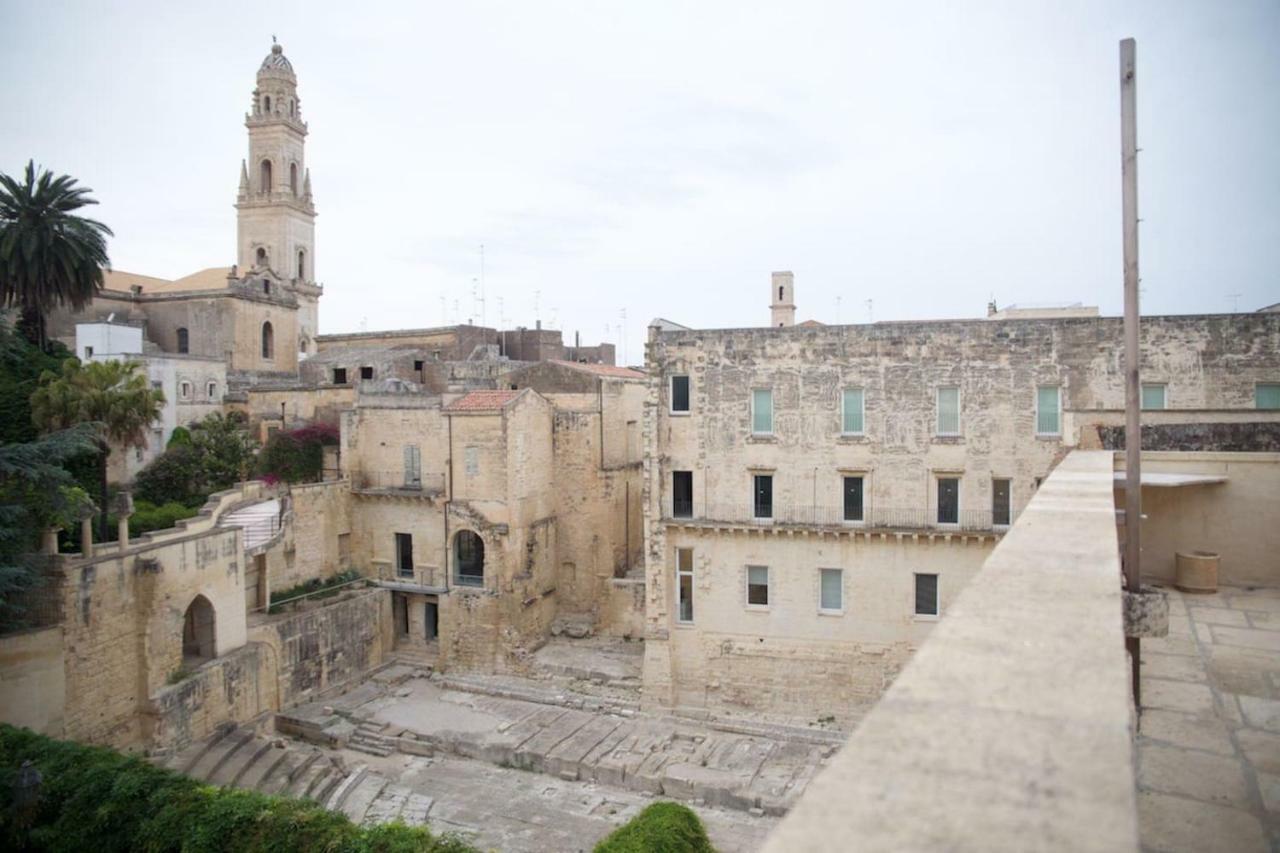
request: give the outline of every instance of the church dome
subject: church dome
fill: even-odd
[[[281,44],[273,43],[271,51],[263,61],[258,72],[259,77],[266,76],[284,76],[290,79],[296,79],[294,71],[290,61],[284,56]]]

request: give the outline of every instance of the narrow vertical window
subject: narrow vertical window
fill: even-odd
[[[945,477],[937,479],[937,524],[959,524],[959,504],[958,491],[959,479],[952,477]]]
[[[297,256],[297,278],[305,280],[305,253],[303,250],[299,250]]]
[[[216,382],[211,381],[207,383],[207,399],[213,400],[216,396]]]
[[[298,171],[296,163],[290,163],[290,188],[291,192],[294,196],[298,196]]]
[[[1166,384],[1143,384],[1141,388],[1141,407],[1145,410],[1162,410],[1166,408]]]
[[[690,390],[689,377],[685,375],[676,375],[671,377],[671,412],[690,412]]]
[[[756,389],[752,393],[752,433],[759,435],[769,435],[773,433],[773,396],[771,390]]]
[[[677,598],[677,621],[683,623],[692,623],[694,619],[693,599],[694,593],[693,549],[681,548],[676,550]]]
[[[937,616],[939,612],[938,591],[938,574],[915,574],[915,616]]]
[[[1255,405],[1258,410],[1275,410],[1280,409],[1280,383],[1258,383],[1255,387]]]
[[[840,613],[844,611],[843,594],[843,571],[839,569],[820,569],[819,600],[819,610],[828,613]]]
[[[773,479],[772,475],[753,475],[753,514],[756,519],[769,519],[773,518],[772,483]]]
[[[672,518],[691,518],[693,514],[693,475],[691,471],[672,471]]]
[[[942,436],[955,436],[960,434],[960,391],[958,387],[942,387],[937,390],[937,435]]]
[[[413,577],[414,571],[412,535],[407,533],[395,533],[395,549],[396,569],[398,577]]]
[[[263,323],[261,333],[261,348],[262,358],[267,359],[272,359],[274,351],[273,328],[271,323],[268,321]]]
[[[189,335],[188,330],[184,327],[177,328],[177,351],[180,355],[189,353]]]
[[[405,489],[421,489],[421,475],[420,452],[419,447],[415,445],[405,445],[403,449],[403,484]]]
[[[844,476],[843,481],[843,517],[845,521],[864,521],[864,505],[863,494],[864,478],[860,476]]]
[[[862,389],[845,389],[842,393],[842,433],[846,435],[860,435],[864,433],[864,398]]]
[[[1060,400],[1060,385],[1044,385],[1037,388],[1037,435],[1061,435]]]
[[[272,165],[270,159],[263,159],[260,165],[260,192],[270,192],[272,189],[272,182],[273,178],[272,171]]]
[[[1011,517],[1011,479],[992,479],[992,523],[996,526],[1009,526]]]
[[[767,607],[769,603],[769,568],[764,566],[747,566],[747,606]]]

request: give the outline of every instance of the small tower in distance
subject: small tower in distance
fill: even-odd
[[[782,327],[793,326],[795,322],[794,275],[789,271],[772,272],[771,291],[771,327]]]

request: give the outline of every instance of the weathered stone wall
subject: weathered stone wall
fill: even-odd
[[[343,535],[349,550],[352,530],[350,483],[343,481],[293,485],[289,492],[292,515],[291,543],[294,553],[292,563],[281,576],[271,576],[271,587],[281,589],[316,578],[326,578],[351,566],[343,563]],[[368,575],[369,570],[366,564],[359,567]]]
[[[274,709],[271,674],[273,670],[268,651],[259,643],[250,643],[206,664],[178,683],[159,687],[143,716],[144,740],[148,749],[173,749],[207,736],[225,722],[245,722],[268,710]]]
[[[7,634],[0,638],[0,722],[27,727],[40,733],[55,737],[63,736],[63,711],[65,699],[65,678],[62,627],[54,626]]]
[[[618,637],[633,640],[643,639],[645,622],[645,584],[643,576],[638,577],[613,578],[608,581],[607,594],[600,607],[597,631],[606,636]]]
[[[1142,424],[1142,451],[1243,452],[1280,452],[1280,422],[1267,422],[1161,424]],[[1121,451],[1125,449],[1125,430],[1123,426],[1099,426],[1098,431],[1102,449]]]

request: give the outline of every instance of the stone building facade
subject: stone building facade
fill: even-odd
[[[1063,455],[1124,404],[1121,320],[1099,317],[887,323],[858,326],[789,325],[778,317],[778,280],[773,285],[774,321],[768,329],[688,330],[665,323],[651,327],[647,353],[649,395],[645,405],[646,701],[652,704],[835,715],[877,696]],[[1143,390],[1150,408],[1197,410],[1197,420],[1214,420],[1217,412],[1254,410],[1265,389],[1280,381],[1280,327],[1271,314],[1143,318]]]

